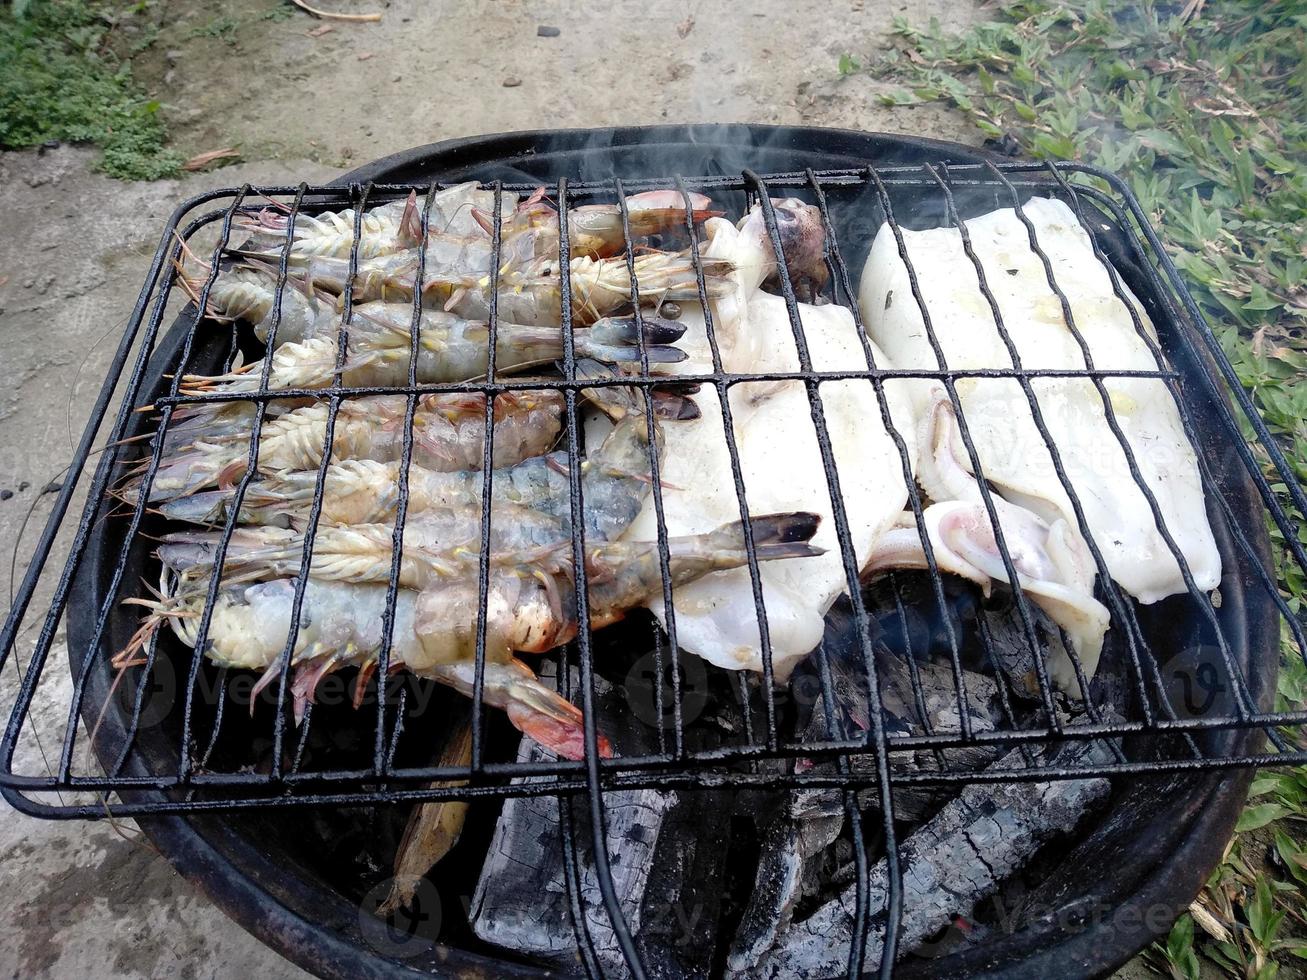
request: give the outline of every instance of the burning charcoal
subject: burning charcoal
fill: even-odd
[[[895,657],[883,656],[878,661],[886,735],[958,734],[962,731],[959,710],[959,700],[951,667],[933,663],[911,665]],[[980,770],[999,758],[1004,751],[991,743],[891,754],[891,768],[897,772]],[[999,719],[996,681],[988,676],[965,670],[961,674],[966,696],[962,701],[972,733],[995,731]],[[900,821],[914,823],[926,817],[953,792],[947,787],[908,783],[894,792],[895,816]],[[880,805],[875,791],[861,791],[858,802],[864,807]],[[916,672],[916,686],[911,673]]]
[[[709,975],[722,902],[725,897],[731,839],[731,817],[734,791],[695,791],[677,795],[673,803],[665,812],[645,887],[635,940],[648,977],[666,980]]]
[[[1109,781],[1096,778],[1038,783],[982,784],[968,786],[932,819],[902,841],[899,852],[903,885],[903,917],[899,934],[899,950],[905,954],[960,914],[969,914],[977,902],[1026,865],[1043,845],[1056,837],[1071,833],[1090,810],[1108,795]],[[756,948],[736,950],[729,961],[730,975],[756,977],[832,977],[845,974],[856,911],[856,889],[850,884],[841,895],[782,932],[773,948],[758,956]],[[864,969],[874,969],[882,951],[888,895],[888,865],[883,859],[869,871],[869,924]],[[1050,766],[1104,765],[1114,760],[1107,745],[1096,743],[1065,743],[1044,756]],[[1022,767],[1022,755],[1014,749],[994,764],[992,770]]]
[[[736,935],[731,962],[754,963],[788,927],[798,899],[816,893],[823,866],[829,868],[827,849],[836,844],[845,820],[845,795],[836,789],[796,790],[765,824],[761,854],[751,898]],[[909,663],[878,645],[876,650],[881,702],[887,734],[912,735],[960,731],[959,701],[951,668],[931,663]],[[850,605],[842,601],[829,612],[822,650],[829,668],[832,702],[836,708],[834,736],[844,739],[854,727],[865,731],[869,727],[866,677]],[[982,768],[1001,754],[1000,748],[969,746],[932,753],[895,754],[890,761],[897,771],[966,767]],[[962,673],[966,696],[962,701],[973,732],[994,730],[996,686],[992,679],[966,670]],[[938,787],[913,785],[901,788],[895,795],[896,816],[903,821],[919,821],[946,798]],[[815,745],[830,738],[824,698],[816,696],[804,732],[804,742]],[[849,769],[862,773],[874,771],[875,757],[864,753],[849,757]],[[857,797],[861,809],[880,809],[877,790],[863,790]],[[836,771],[835,762],[826,761],[810,766],[810,771]],[[815,663],[803,669],[817,672],[820,667]]]
[[[698,790],[691,792],[633,790],[604,793],[608,852],[617,898],[651,978],[708,974],[727,888],[723,886],[731,861],[732,821],[737,810],[735,790]],[[504,805],[470,910],[473,929],[481,939],[565,967],[576,968],[579,954],[564,866],[559,804],[555,797],[509,799]],[[599,726],[610,735],[619,755],[645,755],[660,752],[656,716],[637,709],[651,693],[636,682],[643,656],[634,662],[623,686],[612,685],[595,676],[595,704]],[[686,749],[693,750],[736,740],[744,722],[736,676],[722,672],[703,674],[697,700],[683,690],[682,708],[694,714],[684,731]],[[590,826],[585,806],[572,804],[586,928],[606,977],[629,975],[604,907],[593,863]],[[524,741],[518,761],[537,761],[548,758],[540,749]],[[611,649],[604,664],[615,669],[619,651]]]
[[[505,802],[472,902],[470,917],[475,932],[481,940],[559,964],[575,964],[579,956],[566,878],[559,809],[569,803],[549,796],[511,798]],[[634,932],[640,928],[643,899],[664,815],[677,799],[676,794],[654,790],[632,790],[604,794],[608,853],[616,892],[629,926]],[[627,969],[602,900],[594,865],[590,826],[581,806],[573,807],[573,834],[577,844],[582,904],[586,914],[586,927],[606,975],[621,975]],[[595,700],[600,726],[611,732],[619,755],[635,755],[657,750],[656,733],[647,726],[629,723],[629,709],[620,692],[596,675]],[[518,762],[554,761],[554,755],[530,740],[522,740]]]
[[[959,697],[952,665],[911,660],[893,655],[876,638],[876,667],[886,736],[962,733],[961,712],[965,712],[972,733],[995,730],[1000,719],[997,685],[993,678],[970,670],[961,670],[964,697]],[[829,612],[822,646],[831,672],[832,698],[837,710],[834,730],[840,738],[868,730],[868,694],[861,645],[857,639],[851,606],[843,599]],[[979,769],[994,761],[1002,752],[993,746],[970,746],[892,755],[890,764],[900,771],[936,770],[941,767]],[[909,786],[896,793],[896,817],[907,822],[921,819],[937,794],[935,787]],[[828,738],[823,697],[816,697],[805,732],[805,742],[818,743]],[[853,771],[872,771],[875,757],[865,753],[849,759]],[[858,794],[861,806],[880,806],[874,789]],[[827,813],[843,812],[838,806]]]
[[[796,903],[806,891],[805,882],[814,876],[820,879],[821,862],[812,859],[836,840],[844,823],[845,812],[842,792],[825,790],[801,790],[791,795],[789,804],[766,824],[752,893],[736,934],[731,960],[752,963],[774,946],[779,935],[789,927]]]

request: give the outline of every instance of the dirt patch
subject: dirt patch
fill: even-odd
[[[711,5],[692,0],[615,0],[607,5],[515,0],[480,0],[458,5],[411,0],[316,0],[336,10],[383,10],[381,24],[326,23],[294,10],[283,0],[240,0],[218,5],[189,0],[153,4],[133,69],[145,88],[161,101],[175,147],[185,156],[236,145],[245,162],[176,181],[129,185],[91,173],[94,151],[69,147],[0,155],[0,413],[0,487],[14,492],[0,502],[0,566],[17,549],[19,577],[54,496],[40,493],[72,454],[170,212],[185,197],[217,186],[325,180],[345,168],[410,147],[453,137],[525,129],[686,122],[782,123],[897,131],[977,142],[976,132],[944,110],[882,107],[875,98],[886,86],[864,75],[840,79],[835,65],[846,50],[864,56],[887,42],[892,17],[908,7],[849,0],[805,7],[785,0],[760,0],[748,5]],[[155,855],[117,838],[104,826],[46,824],[13,815],[0,829],[0,885],[14,914],[0,922],[0,975],[303,977],[226,918]],[[62,725],[70,684],[39,688],[32,715]],[[909,11],[913,19],[972,19],[973,6],[923,0]],[[14,676],[8,665],[0,678],[0,704],[11,704]],[[61,567],[70,535],[64,534],[51,559],[51,572]],[[22,634],[25,651],[39,628],[30,621]],[[32,602],[37,613],[49,604],[47,587]],[[557,37],[538,37],[539,25],[559,26]],[[18,541],[25,513],[35,505],[29,528]]]
[[[236,0],[220,8],[192,2],[160,5],[157,40],[136,62],[137,75],[161,101],[175,142],[186,156],[228,146],[237,146],[246,159],[298,157],[340,167],[439,139],[522,129],[683,122],[755,122],[892,130],[978,141],[953,114],[936,108],[882,107],[875,96],[893,87],[867,77],[838,78],[838,57],[849,50],[863,56],[885,45],[893,16],[902,12],[924,22],[934,15],[960,25],[975,18],[973,7],[932,0],[907,5],[864,5],[852,0],[812,6],[769,0],[743,5],[704,5],[682,0],[622,0],[600,5],[492,0],[453,5],[397,0],[384,5],[381,23],[322,22],[297,12],[286,18],[284,0]],[[342,10],[383,9],[362,1],[334,6]],[[541,24],[560,26],[559,36],[537,36]],[[692,27],[680,36],[692,12]]]

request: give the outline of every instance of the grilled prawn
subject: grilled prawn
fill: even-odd
[[[413,461],[429,469],[441,471],[479,468],[484,454],[485,403],[483,394],[425,394],[418,399],[412,430]],[[157,503],[240,478],[247,464],[250,425],[223,419],[217,436],[207,433],[203,423],[186,432],[191,442],[181,446],[165,443],[165,456],[152,481],[149,500]],[[556,391],[526,390],[500,393],[494,400],[494,465],[505,466],[549,451],[561,428],[562,394]],[[342,400],[334,425],[331,459],[399,460],[402,456],[407,398],[401,395]],[[258,466],[266,474],[314,468],[321,464],[329,414],[329,403],[320,402],[295,409],[265,422],[260,432]],[[129,486],[126,496],[130,500],[139,488],[139,479]]]
[[[609,386],[582,391],[616,423],[599,447],[590,451],[580,465],[584,524],[588,540],[612,540],[622,533],[640,510],[650,482],[649,435],[641,388]],[[321,519],[327,523],[360,524],[393,521],[398,507],[400,463],[342,459],[326,468]],[[517,505],[545,513],[570,526],[571,502],[567,453],[554,451],[491,472],[491,500],[500,521],[500,505]],[[247,486],[238,519],[244,523],[286,527],[308,516],[320,474],[314,470],[280,473]],[[437,472],[413,463],[408,470],[408,515],[449,507],[480,508],[485,474],[472,470]],[[197,523],[216,523],[228,517],[236,492],[231,488],[182,496],[162,504],[165,517]],[[653,428],[656,458],[662,459],[662,424],[656,415]],[[604,372],[602,367],[581,361],[577,371],[590,377]],[[682,419],[695,417],[684,409],[694,405],[687,400],[682,406]]]
[[[330,386],[338,373],[346,386],[405,385],[409,380],[413,308],[406,303],[366,303],[355,308],[347,330],[347,351],[339,366],[339,335],[334,333],[280,346],[270,354],[268,388],[317,388]],[[489,361],[489,324],[438,311],[424,310],[418,328],[416,375],[417,383],[459,382],[486,375]],[[496,325],[495,362],[497,372],[509,373],[563,358],[564,338],[560,328],[501,322]],[[641,352],[641,329],[633,317],[601,319],[591,326],[573,329],[573,345],[576,355],[607,363],[639,361]],[[219,376],[189,376],[184,379],[184,393],[253,391],[260,387],[265,361],[256,361]],[[685,328],[671,321],[647,317],[642,320],[644,348],[650,363],[681,361],[686,355],[668,344],[681,336]]]
[[[356,690],[361,691],[374,671],[386,631],[386,587],[309,579],[304,585],[299,628],[291,658],[294,674],[290,689],[298,718],[313,698],[317,683],[328,673],[351,665],[361,668]],[[219,666],[263,671],[251,697],[278,678],[290,630],[295,582],[289,578],[260,583],[224,584],[219,590],[211,616],[205,655]],[[517,729],[567,759],[583,758],[582,712],[536,678],[529,667],[502,648],[488,647],[484,666],[482,700],[505,711]],[[392,669],[406,669],[471,696],[474,686],[475,658],[439,660],[425,652],[419,594],[401,589],[396,594],[389,660]],[[169,586],[160,600],[134,600],[152,611],[131,645],[115,659],[115,666],[130,666],[144,641],[165,621],[186,644],[194,647],[208,583],[198,579],[181,588]],[[600,755],[612,755],[607,739],[600,736]]]

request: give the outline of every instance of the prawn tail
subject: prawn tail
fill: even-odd
[[[539,680],[527,665],[518,660],[511,659],[506,662],[488,662],[484,664],[483,699],[486,703],[504,710],[515,727],[544,747],[569,760],[578,761],[585,758],[584,714],[577,707]],[[438,666],[429,671],[430,676],[468,696],[473,692],[475,667],[470,662]],[[613,755],[611,742],[599,732],[597,745],[600,757],[609,758]]]
[[[237,490],[233,487],[195,493],[165,502],[158,510],[167,519],[194,524],[210,525],[224,522],[229,517],[236,495]],[[241,520],[245,522],[282,525],[288,523],[289,515],[294,509],[292,502],[284,496],[263,488],[260,483],[252,483],[247,489],[241,503]]]
[[[576,340],[585,355],[606,362],[639,361],[641,345],[650,363],[675,363],[685,360],[688,355],[683,351],[671,345],[685,333],[685,326],[674,321],[652,316],[644,317],[625,316],[602,318],[583,331],[576,331]]]
[[[275,568],[277,562],[297,557],[298,534],[286,529],[267,527],[236,527],[231,534],[222,557],[225,571],[261,571],[267,566]],[[165,534],[157,553],[165,567],[180,574],[212,568],[217,559],[223,536],[219,531],[186,530]]]
[[[749,521],[752,532],[755,552],[759,560],[772,560],[820,556],[825,553],[825,549],[811,545],[810,541],[817,531],[821,520],[820,515],[808,512],[789,512],[752,516]],[[733,549],[744,549],[743,521],[722,526],[711,533],[715,538],[720,537],[719,546],[723,552]]]
[[[701,411],[692,397],[682,392],[655,388],[652,392],[653,405],[655,414],[658,418],[673,421],[687,421],[701,418]]]

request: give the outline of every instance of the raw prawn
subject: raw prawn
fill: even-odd
[[[415,193],[406,199],[393,201],[370,208],[362,214],[358,258],[363,260],[415,247],[421,239],[421,206]],[[317,215],[296,214],[289,259],[297,263],[319,256],[348,258],[353,247],[355,214],[353,208],[338,212],[323,212]],[[429,236],[462,238],[483,235],[473,212],[493,215],[494,192],[480,189],[477,182],[467,182],[440,191],[433,197],[428,222]],[[239,216],[236,226],[253,234],[255,249],[272,258],[279,257],[284,246],[289,218],[287,214],[266,209],[256,214]],[[516,194],[505,193],[501,202],[502,213],[511,214],[516,206]]]
[[[266,344],[271,334],[276,293],[276,270],[269,271],[257,265],[241,264],[222,271],[214,280],[207,296],[206,315],[219,320],[243,320],[251,324],[257,337]],[[280,343],[294,342],[339,331],[339,320],[333,299],[312,288],[301,278],[288,276],[282,296],[276,339]],[[188,269],[178,263],[179,279],[182,289],[197,303],[210,270],[208,266],[196,261]]]
[[[561,321],[561,283],[556,259],[544,259],[516,267],[511,262],[501,265],[496,313],[504,320],[533,325],[558,325]],[[574,321],[585,324],[614,312],[631,301],[631,277],[624,257],[601,259],[577,256],[569,264]],[[491,295],[489,269],[490,252],[486,251],[483,265],[433,271],[429,262],[423,279],[423,304],[476,320],[489,320]],[[697,276],[687,252],[646,252],[635,257],[635,273],[642,300],[652,306],[664,300],[682,300],[698,298]],[[410,301],[416,284],[418,265],[416,252],[399,253],[359,265],[354,282],[353,301]],[[301,281],[329,291],[343,291],[349,272],[346,260],[319,260],[297,273]],[[710,295],[717,295],[726,288],[723,278],[731,270],[728,264],[720,260],[703,262],[704,283]]]
[[[569,247],[572,255],[601,258],[618,255],[626,246],[619,204],[590,204],[568,208]],[[626,196],[629,229],[634,239],[660,234],[682,226],[685,220],[685,197],[677,190],[656,190]],[[556,260],[559,254],[558,212],[543,200],[543,187],[501,223],[501,239],[507,244],[524,235],[537,235],[532,247],[539,256],[552,255]],[[710,210],[711,200],[705,194],[691,193],[691,221],[698,224],[709,218],[720,216],[723,212]],[[493,213],[476,210],[473,215],[488,233],[493,229]]]
[[[638,514],[649,487],[649,437],[642,390],[634,387],[610,386],[582,391],[616,423],[598,448],[591,450],[581,464],[584,522],[588,541],[616,539]],[[345,460],[328,465],[324,481],[322,520],[329,523],[358,524],[392,521],[398,507],[400,463],[369,460]],[[514,504],[547,513],[570,528],[571,502],[567,454],[557,452],[527,458],[512,466],[493,470],[491,483],[492,505]],[[315,471],[283,472],[248,485],[241,507],[240,522],[289,527],[294,520],[308,517],[319,474]],[[471,470],[436,472],[413,463],[408,472],[408,515],[444,507],[481,508],[484,473]],[[229,488],[184,496],[165,502],[160,510],[167,518],[198,523],[215,523],[227,517],[235,490]],[[577,371],[584,376],[603,374],[599,366],[580,362]],[[662,425],[655,417],[656,456],[662,459]]]

